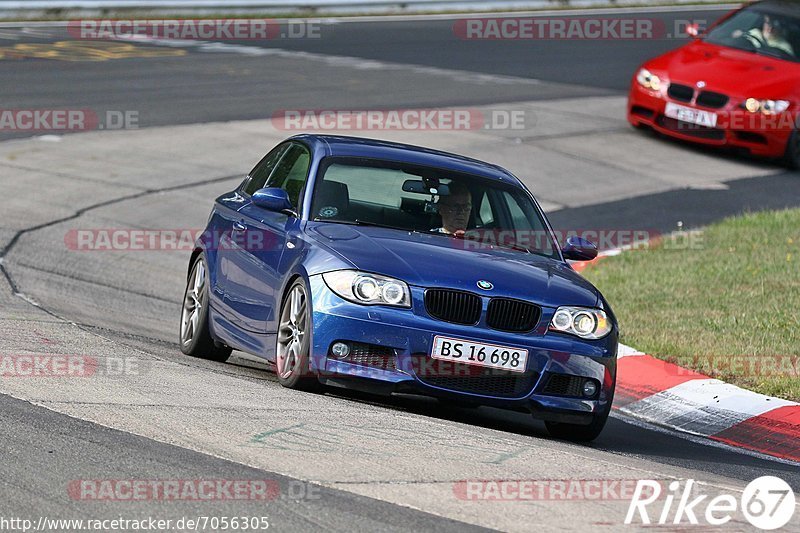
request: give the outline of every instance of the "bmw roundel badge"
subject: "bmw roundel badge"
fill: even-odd
[[[485,290],[489,290],[493,289],[493,285],[491,282],[484,280],[478,280],[477,285],[480,289]]]

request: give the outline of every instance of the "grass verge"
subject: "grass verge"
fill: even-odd
[[[747,214],[723,220],[696,233],[671,236],[650,249],[632,251],[605,259],[583,272],[605,295],[618,317],[622,331],[621,342],[654,356],[764,394],[800,401],[800,208]]]

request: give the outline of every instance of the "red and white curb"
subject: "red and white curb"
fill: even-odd
[[[656,358],[620,344],[618,354],[618,372],[614,409],[623,414],[648,423],[786,460],[800,462],[800,403],[759,394]],[[605,257],[617,255],[623,250],[602,251],[594,261],[572,263],[573,268],[579,272]]]
[[[649,423],[787,460],[800,462],[800,404],[786,400],[762,395],[704,375],[642,353],[620,344],[618,358],[618,374],[614,409],[621,413]]]

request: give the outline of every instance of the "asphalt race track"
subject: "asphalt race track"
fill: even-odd
[[[685,42],[678,38],[625,41],[463,41],[453,34],[453,19],[407,19],[320,22],[320,38],[188,44],[100,42],[89,52],[59,25],[0,24],[0,107],[7,109],[89,109],[104,117],[107,111],[136,112],[137,128],[76,133],[0,131],[0,328],[0,354],[63,354],[96,360],[99,371],[82,378],[0,378],[0,424],[5,455],[0,465],[0,517],[82,519],[268,516],[270,528],[289,531],[467,530],[485,528],[513,531],[576,529],[617,531],[622,527],[629,500],[468,501],[458,497],[458,483],[475,479],[582,480],[695,479],[710,493],[739,493],[752,478],[774,474],[800,490],[798,465],[770,460],[614,417],[597,441],[586,447],[550,439],[542,425],[519,413],[442,406],[433,400],[410,397],[382,398],[336,390],[310,395],[281,388],[264,363],[235,354],[226,365],[184,357],[176,345],[188,251],[79,251],[68,236],[79,228],[202,229],[214,196],[233,188],[271,146],[295,132],[276,128],[269,118],[286,109],[335,109],[465,108],[485,113],[518,111],[526,117],[524,129],[353,132],[451,150],[504,165],[531,187],[557,227],[672,231],[679,221],[686,229],[745,211],[800,205],[800,177],[771,162],[685,146],[632,130],[623,119],[627,83],[640,61]],[[70,487],[81,480],[203,480],[267,480],[281,490],[266,499],[211,501],[97,501],[76,496]],[[640,12],[673,28],[678,20],[714,20],[722,10]],[[751,526],[736,518],[728,527],[744,531]]]

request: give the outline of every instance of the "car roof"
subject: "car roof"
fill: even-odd
[[[773,13],[778,14],[793,15],[795,16],[800,15],[800,1],[796,0],[763,0],[761,1],[755,2],[745,7],[757,7],[761,9],[765,9]]]
[[[491,179],[499,180],[509,184],[519,186],[520,182],[514,175],[499,166],[475,159],[447,152],[412,145],[375,139],[350,136],[332,135],[302,134],[294,136],[289,140],[303,141],[310,146],[315,154],[322,154],[314,157],[336,156],[343,157],[361,157],[396,161],[472,174]]]

